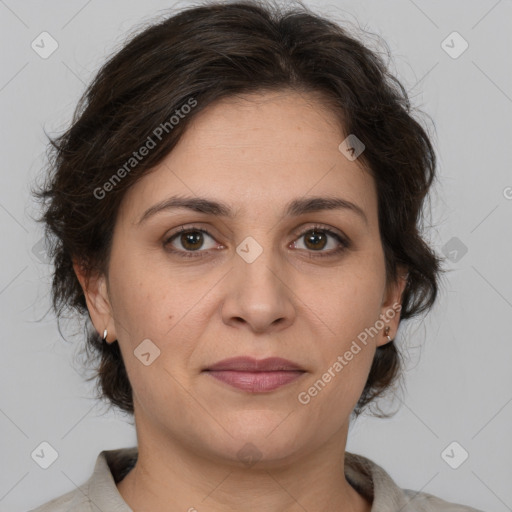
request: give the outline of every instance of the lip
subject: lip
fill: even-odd
[[[259,360],[251,357],[242,356],[222,360],[204,369],[210,371],[227,370],[251,372],[291,371],[306,371],[294,362],[278,357],[271,357]]]
[[[296,380],[307,372],[298,365],[284,358],[273,357],[260,360],[249,357],[237,357],[223,360],[203,370],[203,371],[216,379],[236,388],[253,393],[264,392],[269,392]]]

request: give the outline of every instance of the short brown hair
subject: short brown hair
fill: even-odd
[[[421,237],[420,228],[423,202],[435,177],[435,153],[426,131],[412,116],[408,96],[400,82],[389,73],[381,57],[352,36],[340,26],[312,12],[302,4],[285,10],[275,4],[259,1],[213,2],[189,8],[160,20],[134,36],[103,65],[79,101],[71,127],[59,137],[49,138],[49,169],[44,186],[33,194],[44,203],[43,221],[53,263],[52,304],[59,320],[66,308],[76,311],[89,323],[85,296],[71,264],[76,257],[87,272],[107,273],[112,236],[119,206],[126,191],[173,149],[195,115],[217,100],[237,94],[291,89],[295,91],[318,94],[339,118],[346,134],[356,134],[366,147],[360,158],[374,178],[378,194],[379,225],[385,257],[387,281],[396,280],[398,264],[408,268],[408,279],[402,298],[401,320],[431,309],[437,294],[441,260]],[[125,411],[133,414],[132,390],[117,342],[105,344],[94,329],[87,331],[86,350],[97,357],[98,396]],[[378,348],[365,387],[354,411],[356,415],[368,404],[390,387],[400,373],[400,355],[393,341]],[[168,121],[192,97],[198,104],[162,137],[157,146],[129,172],[124,172],[121,180],[109,186],[108,201],[97,197],[99,192],[157,127]]]

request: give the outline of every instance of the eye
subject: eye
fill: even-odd
[[[300,233],[298,240],[304,239],[304,243],[302,244],[307,251],[319,253],[311,256],[313,257],[319,257],[332,256],[341,252],[349,248],[351,243],[344,237],[328,228],[319,225],[315,225]],[[331,249],[326,251],[323,250],[329,245],[329,238],[334,239],[334,242],[331,241]],[[293,242],[293,247],[301,249],[299,242]]]
[[[310,227],[299,234],[297,240],[292,243],[294,248],[302,249],[301,244],[297,241],[304,238],[305,242],[302,244],[307,252],[312,253],[309,257],[324,257],[333,256],[342,252],[349,248],[351,245],[348,239],[328,228],[320,225],[316,225]],[[198,227],[192,226],[186,228],[182,226],[178,231],[166,239],[163,244],[168,251],[182,257],[188,258],[203,257],[207,255],[208,250],[224,248],[222,245],[218,246],[205,244],[205,236],[213,241],[213,237],[205,230]],[[330,245],[333,246],[328,250],[323,250]]]
[[[164,246],[171,252],[183,257],[200,257],[204,255],[200,254],[192,254],[195,253],[200,253],[206,250],[214,248],[215,244],[209,247],[204,248],[204,240],[205,236],[213,240],[213,237],[205,230],[193,226],[187,228],[181,227],[179,231],[168,238],[164,241]],[[181,248],[175,249],[176,245],[172,248],[173,244],[181,245]]]

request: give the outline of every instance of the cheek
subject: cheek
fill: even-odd
[[[149,287],[150,279],[140,279],[133,288],[129,286],[119,287],[118,292],[123,294],[116,311],[122,325],[118,332],[118,341],[136,402],[146,410],[145,414],[154,414],[154,422],[168,422],[173,420],[165,414],[161,414],[161,404],[169,404],[170,411],[183,410],[190,405],[187,401],[187,394],[183,392],[183,388],[188,386],[187,366],[194,349],[194,339],[198,337],[196,332],[188,331],[189,323],[185,304],[173,296],[172,290],[159,288]]]
[[[116,330],[119,338],[123,343],[134,347],[144,339],[154,337],[160,329],[160,325],[165,319],[162,315],[163,302],[160,290],[154,288],[142,271],[136,275],[125,273],[116,280],[116,284],[112,288],[112,298],[115,314]]]
[[[131,244],[120,237],[113,244],[116,249],[111,254],[110,273],[111,295],[117,321],[120,325],[120,331],[118,335],[123,337],[129,345],[136,345],[146,338],[160,339],[163,333],[167,331],[180,315],[180,294],[179,278],[173,278],[156,252],[146,253],[135,243]]]
[[[375,352],[374,342],[369,338],[365,339],[360,334],[366,332],[365,316],[344,316],[340,318],[339,327],[339,335],[333,340],[326,340],[317,346],[322,353],[322,363],[317,368],[315,372],[299,391],[301,393],[297,398],[302,407],[314,417],[324,417],[323,427],[327,433],[336,428],[345,421],[347,416],[354,408],[361,395],[367,380]]]
[[[375,324],[379,317],[385,284],[384,271],[377,262],[367,265],[355,263],[344,268],[329,280],[329,285],[320,292],[308,298],[308,303],[316,310],[320,311],[320,316],[329,327],[330,334],[335,337],[335,344],[339,350],[366,329]],[[318,305],[323,305],[319,310]]]
[[[146,259],[144,264],[139,264],[133,256],[130,261],[126,259],[112,268],[111,276],[112,300],[115,312],[116,331],[129,377],[134,386],[149,384],[159,386],[165,381],[171,380],[165,369],[169,369],[182,381],[186,376],[184,372],[202,328],[200,320],[206,300],[200,301],[204,293],[204,280],[187,278],[151,262]]]
[[[318,383],[317,390],[310,390],[324,396],[319,402],[333,400],[337,403],[355,404],[363,389],[374,357],[376,340],[381,333],[374,327],[379,318],[383,290],[385,282],[382,265],[372,257],[367,262],[362,258],[351,266],[343,269],[331,282],[329,288],[309,297],[308,302],[322,321],[321,331],[326,335],[317,337],[315,344],[321,362],[314,377]]]

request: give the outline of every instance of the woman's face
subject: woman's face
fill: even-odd
[[[125,195],[115,227],[107,281],[103,276],[87,292],[88,307],[98,333],[108,328],[108,341],[118,340],[133,391],[139,443],[152,439],[167,440],[213,459],[238,460],[250,453],[262,461],[294,459],[346,434],[349,417],[364,387],[376,347],[387,342],[382,325],[389,325],[391,338],[396,334],[399,314],[396,305],[404,285],[386,287],[384,256],[378,227],[377,196],[373,180],[357,161],[350,161],[338,147],[347,135],[341,132],[334,117],[310,96],[281,92],[226,99],[209,107],[197,116],[175,148],[156,169],[137,182]],[[204,371],[218,362],[238,355],[261,359],[279,356],[295,363],[303,372],[280,374],[294,378],[279,387],[258,388],[250,375]],[[183,207],[152,209],[173,197],[223,204],[222,216],[209,206],[202,212]],[[313,197],[351,202],[358,208],[303,209]],[[213,376],[239,377],[239,388]],[[278,380],[278,374],[266,373],[266,382]]]

